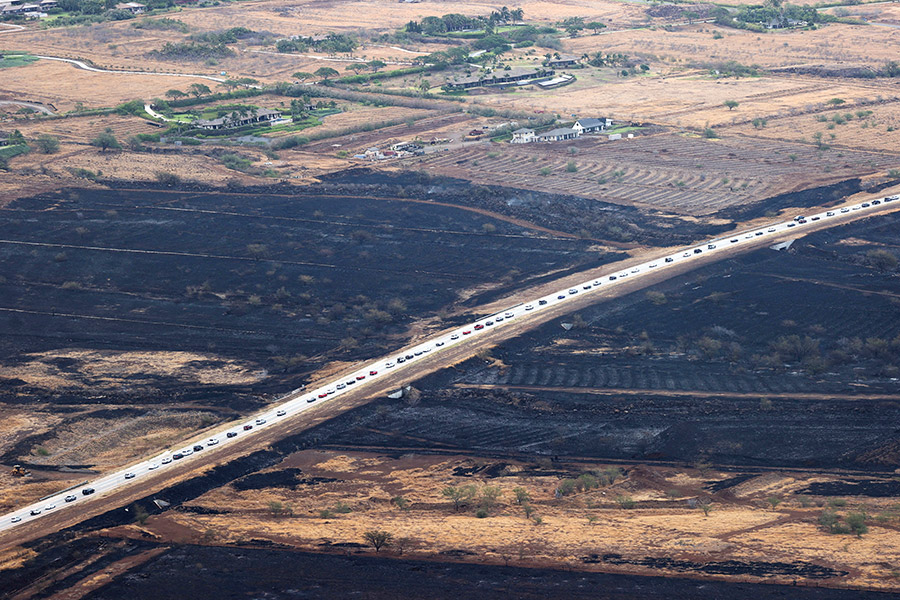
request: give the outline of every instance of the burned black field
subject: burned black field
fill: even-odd
[[[896,261],[880,262],[883,250],[897,245],[900,218],[888,215],[830,230],[796,242],[789,251],[762,250],[673,279],[651,290],[589,308],[494,348],[491,359],[473,358],[461,369],[443,371],[418,383],[425,392],[416,406],[366,407],[359,412],[370,414],[371,427],[350,431],[328,442],[339,446],[428,447],[514,454],[690,462],[703,461],[740,466],[892,469],[898,456],[900,348],[900,282],[896,277]]]
[[[610,574],[439,562],[288,552],[266,549],[235,549],[211,547],[181,547],[154,559],[127,578],[121,579],[86,597],[95,600],[129,597],[136,599],[165,597],[175,599],[205,597],[237,598],[258,597],[273,598],[316,598],[361,597],[375,600],[401,598],[503,599],[507,598],[540,599],[552,597],[616,600],[633,599],[703,599],[764,600],[784,597],[824,600],[848,597],[846,591],[773,585],[760,585]],[[852,597],[870,599],[888,598],[889,594],[857,592]],[[223,588],[222,579],[228,579],[229,585]]]
[[[0,361],[15,366],[25,354],[69,348],[136,352],[195,352],[225,360],[236,359],[268,375],[252,386],[217,388],[211,385],[186,385],[163,374],[155,378],[136,401],[149,403],[169,398],[222,400],[227,391],[241,394],[291,389],[327,360],[367,357],[403,343],[409,323],[418,318],[432,316],[462,300],[474,302],[498,282],[522,287],[545,272],[588,267],[613,259],[615,255],[590,249],[591,242],[540,233],[484,215],[447,206],[360,197],[290,193],[181,193],[149,190],[95,191],[72,190],[16,202],[0,213],[0,251],[2,255],[0,328],[7,333],[0,342]],[[5,401],[24,401],[41,392],[10,378],[2,386]],[[78,366],[59,358],[53,365],[78,380]],[[58,403],[83,401],[78,393],[57,394]],[[114,401],[115,393],[107,393],[104,402]]]

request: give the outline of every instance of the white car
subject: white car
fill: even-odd
[[[282,409],[281,409],[276,412],[276,416],[278,417],[282,417],[286,415],[286,410]]]
[[[593,282],[593,286],[599,286],[601,285],[601,281],[598,279]]]
[[[150,463],[152,464],[148,465],[148,470],[155,470],[160,466],[156,463]],[[171,463],[171,458],[170,461]]]
[[[530,305],[526,305],[525,308],[526,311],[530,311],[534,309],[534,306],[529,304]]]
[[[219,442],[220,441],[216,438],[210,438],[207,442],[207,446],[213,446],[218,444]]]
[[[135,475],[133,472],[129,472],[125,474],[124,477],[126,480],[131,479],[132,479],[136,476]]]
[[[459,338],[459,334],[452,334],[451,336],[451,340],[458,340]]]
[[[184,457],[192,455],[194,451],[193,450],[192,448],[188,448],[179,453]]]
[[[508,318],[512,318],[515,316],[514,313],[510,312],[506,312],[504,315],[505,318],[510,319]]]
[[[385,364],[385,368],[393,368],[395,365],[396,364],[392,361],[390,361]],[[340,386],[344,384],[341,384],[338,386],[342,388],[340,389],[344,389]],[[443,345],[442,342],[441,345]]]
[[[11,518],[11,522],[14,523],[15,523],[21,522],[22,518],[19,516],[15,516]]]
[[[54,504],[48,504],[44,509],[44,511],[48,511],[52,510],[56,508],[56,505]]]
[[[341,390],[345,389],[346,388],[346,384],[342,382],[336,385],[336,389]],[[392,363],[388,363],[385,368],[389,368],[394,365]]]
[[[255,424],[258,426],[262,425],[266,423],[266,420],[262,418],[258,418],[260,419],[256,419]],[[333,389],[332,392],[333,394]]]
[[[164,457],[161,461],[162,464],[168,464],[172,463],[173,460],[171,456]]]

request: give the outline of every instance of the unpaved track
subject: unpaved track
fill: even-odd
[[[860,215],[855,213],[839,214],[831,219],[811,224],[800,232],[787,231],[778,236],[766,237],[712,254],[704,254],[693,260],[677,263],[668,268],[646,274],[595,294],[578,295],[566,302],[552,305],[546,310],[521,316],[506,326],[485,333],[420,360],[403,371],[394,371],[303,413],[303,417],[276,422],[252,436],[241,438],[233,443],[207,450],[199,457],[144,477],[135,485],[122,488],[108,494],[79,499],[78,505],[7,530],[0,538],[0,548],[46,536],[112,509],[126,505],[162,489],[200,474],[216,465],[225,463],[263,448],[283,438],[312,428],[428,374],[461,362],[483,350],[520,335],[558,317],[580,310],[589,305],[626,295],[708,265],[788,240],[804,237],[810,233],[858,220],[900,211],[900,202],[885,205]],[[643,255],[562,278],[522,292],[471,311],[475,314],[492,314],[518,302],[535,298],[589,279],[596,278],[652,258],[670,254],[673,250],[656,248]],[[330,379],[353,373],[359,367],[354,363],[340,373],[329,373]],[[882,197],[883,193],[859,195],[853,200]],[[232,423],[225,423],[204,435],[226,430]],[[830,207],[806,207],[803,212],[816,212]],[[761,220],[751,225],[741,224],[742,229],[761,225]],[[429,337],[437,332],[431,331],[421,337]],[[411,342],[407,347],[420,343],[420,339]],[[390,357],[402,351],[398,348]]]

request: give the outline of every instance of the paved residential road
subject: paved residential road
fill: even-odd
[[[507,305],[493,303],[490,315],[430,336],[380,358],[358,364],[305,388],[291,391],[259,413],[221,426],[196,438],[158,452],[140,462],[102,476],[70,491],[61,492],[0,517],[0,544],[38,537],[127,503],[191,476],[212,464],[222,464],[296,432],[319,424],[345,411],[439,369],[463,361],[485,348],[519,335],[550,320],[592,304],[630,293],[711,263],[865,217],[900,210],[900,196],[890,196],[817,211],[807,216],[760,225],[683,248],[659,250],[640,258],[633,258],[578,274],[517,294],[523,301],[509,300]]]

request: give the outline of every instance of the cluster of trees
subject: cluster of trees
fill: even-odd
[[[488,30],[493,31],[498,24],[504,24],[520,22],[524,19],[524,12],[521,8],[513,9],[504,6],[498,11],[494,11],[488,16],[469,17],[465,15],[453,13],[444,15],[440,17],[433,16],[425,17],[420,21],[410,20],[403,29],[408,33],[415,33],[433,36],[449,33],[468,30]]]
[[[712,10],[710,14],[718,25],[756,31],[763,31],[774,28],[781,28],[804,24],[811,25],[818,23],[836,21],[838,17],[817,10],[811,5],[802,6],[786,3],[781,0],[767,0],[761,5],[741,5],[735,13],[724,7],[718,7]]]
[[[305,52],[311,48],[320,52],[332,54],[353,52],[358,46],[356,39],[348,35],[331,32],[323,39],[308,37],[299,37],[295,39],[281,39],[276,42],[276,47],[277,51],[282,53]]]
[[[190,36],[189,41],[177,43],[168,42],[161,48],[148,53],[152,56],[165,59],[208,60],[232,56],[236,53],[227,46],[257,33],[244,27],[235,27],[223,31],[198,33]]]
[[[235,43],[240,40],[254,36],[257,33],[247,28],[239,26],[220,31],[210,32],[204,32],[191,35],[189,39],[193,41],[212,45],[229,44]]]
[[[582,474],[576,478],[571,478],[563,479],[557,488],[555,493],[557,497],[561,497],[598,488],[602,485],[609,486],[615,483],[615,481],[624,475],[623,471],[618,467],[607,467],[605,469]]]
[[[189,86],[189,91],[185,92],[175,89],[171,89],[165,92],[165,96],[173,100],[178,100],[186,97],[190,95],[196,98],[209,95],[213,92],[211,90],[207,85],[199,83],[194,83]]]
[[[217,44],[213,44],[198,42],[184,42],[178,43],[166,42],[162,48],[149,52],[150,56],[166,59],[202,60],[223,58],[235,55],[235,52],[223,43]]]
[[[574,37],[581,31],[585,29],[589,29],[596,34],[602,29],[607,26],[601,22],[593,21],[586,23],[582,17],[570,17],[557,23],[559,27],[567,32],[570,36]]]
[[[190,30],[187,25],[181,21],[175,19],[165,18],[152,19],[144,18],[139,21],[132,24],[132,27],[137,29],[160,30],[171,30],[178,31],[182,33],[186,33]]]
[[[819,524],[823,531],[833,534],[854,534],[859,537],[868,532],[868,527],[866,523],[867,517],[866,513],[862,512],[852,512],[841,517],[833,510],[827,509],[819,516]]]

